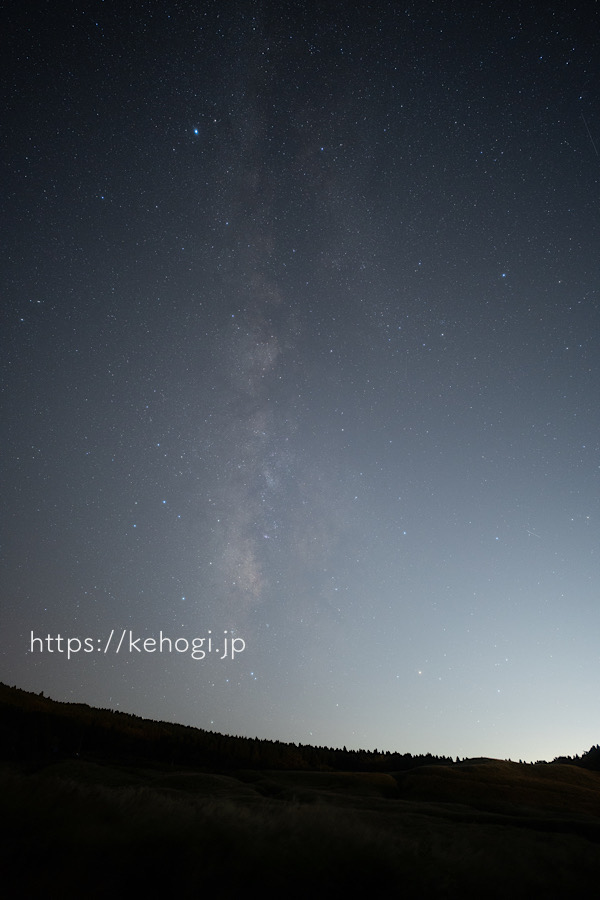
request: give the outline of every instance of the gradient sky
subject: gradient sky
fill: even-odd
[[[596,4],[381,2],[367,4],[278,2],[84,2],[9,5],[4,16],[2,194],[2,493],[0,680],[47,695],[233,734],[331,746],[532,760],[582,752],[600,741],[600,412],[600,18]],[[213,652],[196,661],[189,652],[128,652],[128,639],[160,637],[213,637]],[[90,639],[93,652],[30,651],[30,635]],[[235,659],[222,658],[224,630],[247,643]]]

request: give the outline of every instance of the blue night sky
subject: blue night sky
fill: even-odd
[[[600,188],[600,23],[596,4],[385,2],[367,4],[276,2],[84,2],[9,6],[2,62],[2,482],[0,681],[51,696],[232,734],[328,746],[532,760],[582,752],[600,740]],[[192,640],[204,636],[205,659],[192,658]]]

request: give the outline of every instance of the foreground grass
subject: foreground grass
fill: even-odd
[[[525,897],[543,891],[552,898],[566,897],[597,884],[600,877],[600,820],[592,815],[599,785],[567,771],[545,791],[535,786],[548,775],[501,769],[466,771],[456,779],[456,769],[431,773],[425,768],[398,780],[388,773],[371,776],[348,773],[238,773],[234,775],[114,767],[70,760],[31,773],[8,767],[1,772],[0,789],[3,822],[2,863],[4,895],[33,898],[53,896],[99,898],[130,890],[175,893],[179,897],[200,897],[209,889],[224,897],[238,896],[240,892],[258,888],[267,897],[282,893],[292,898],[313,894],[335,898],[358,892],[392,891],[393,897]],[[568,809],[567,798],[577,795],[585,809]],[[502,810],[484,809],[486,796],[492,806],[502,803]],[[509,782],[518,788],[511,805]],[[527,809],[514,804],[527,800]]]

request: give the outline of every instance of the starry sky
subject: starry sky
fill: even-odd
[[[533,760],[583,752],[600,740],[600,413],[600,60],[597,4],[392,2],[121,2],[84,0],[6,6],[2,63],[2,493],[0,681],[50,696],[238,735],[329,746]],[[145,650],[129,640],[159,639],[161,633],[180,649]],[[204,636],[205,658],[192,658],[192,640]]]

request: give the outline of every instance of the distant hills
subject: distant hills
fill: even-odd
[[[94,708],[85,704],[60,702],[16,688],[0,684],[0,758],[26,760],[84,756],[99,759],[144,760],[162,764],[224,770],[234,768],[331,771],[348,770],[371,772],[408,769],[420,765],[451,765],[452,759],[428,754],[416,756],[386,752],[338,749],[224,735],[193,727],[146,719],[118,711]]]
[[[80,756],[99,758],[144,760],[180,766],[187,765],[210,769],[249,768],[291,770],[377,772],[402,771],[426,765],[452,766],[461,761],[443,756],[372,750],[349,750],[224,735],[189,726],[151,720],[114,710],[94,708],[85,704],[61,702],[0,683],[0,759],[21,761]],[[600,746],[596,745],[581,756],[556,758],[553,762],[574,765],[596,771],[600,770]],[[461,760],[471,763],[495,762],[487,759]]]

